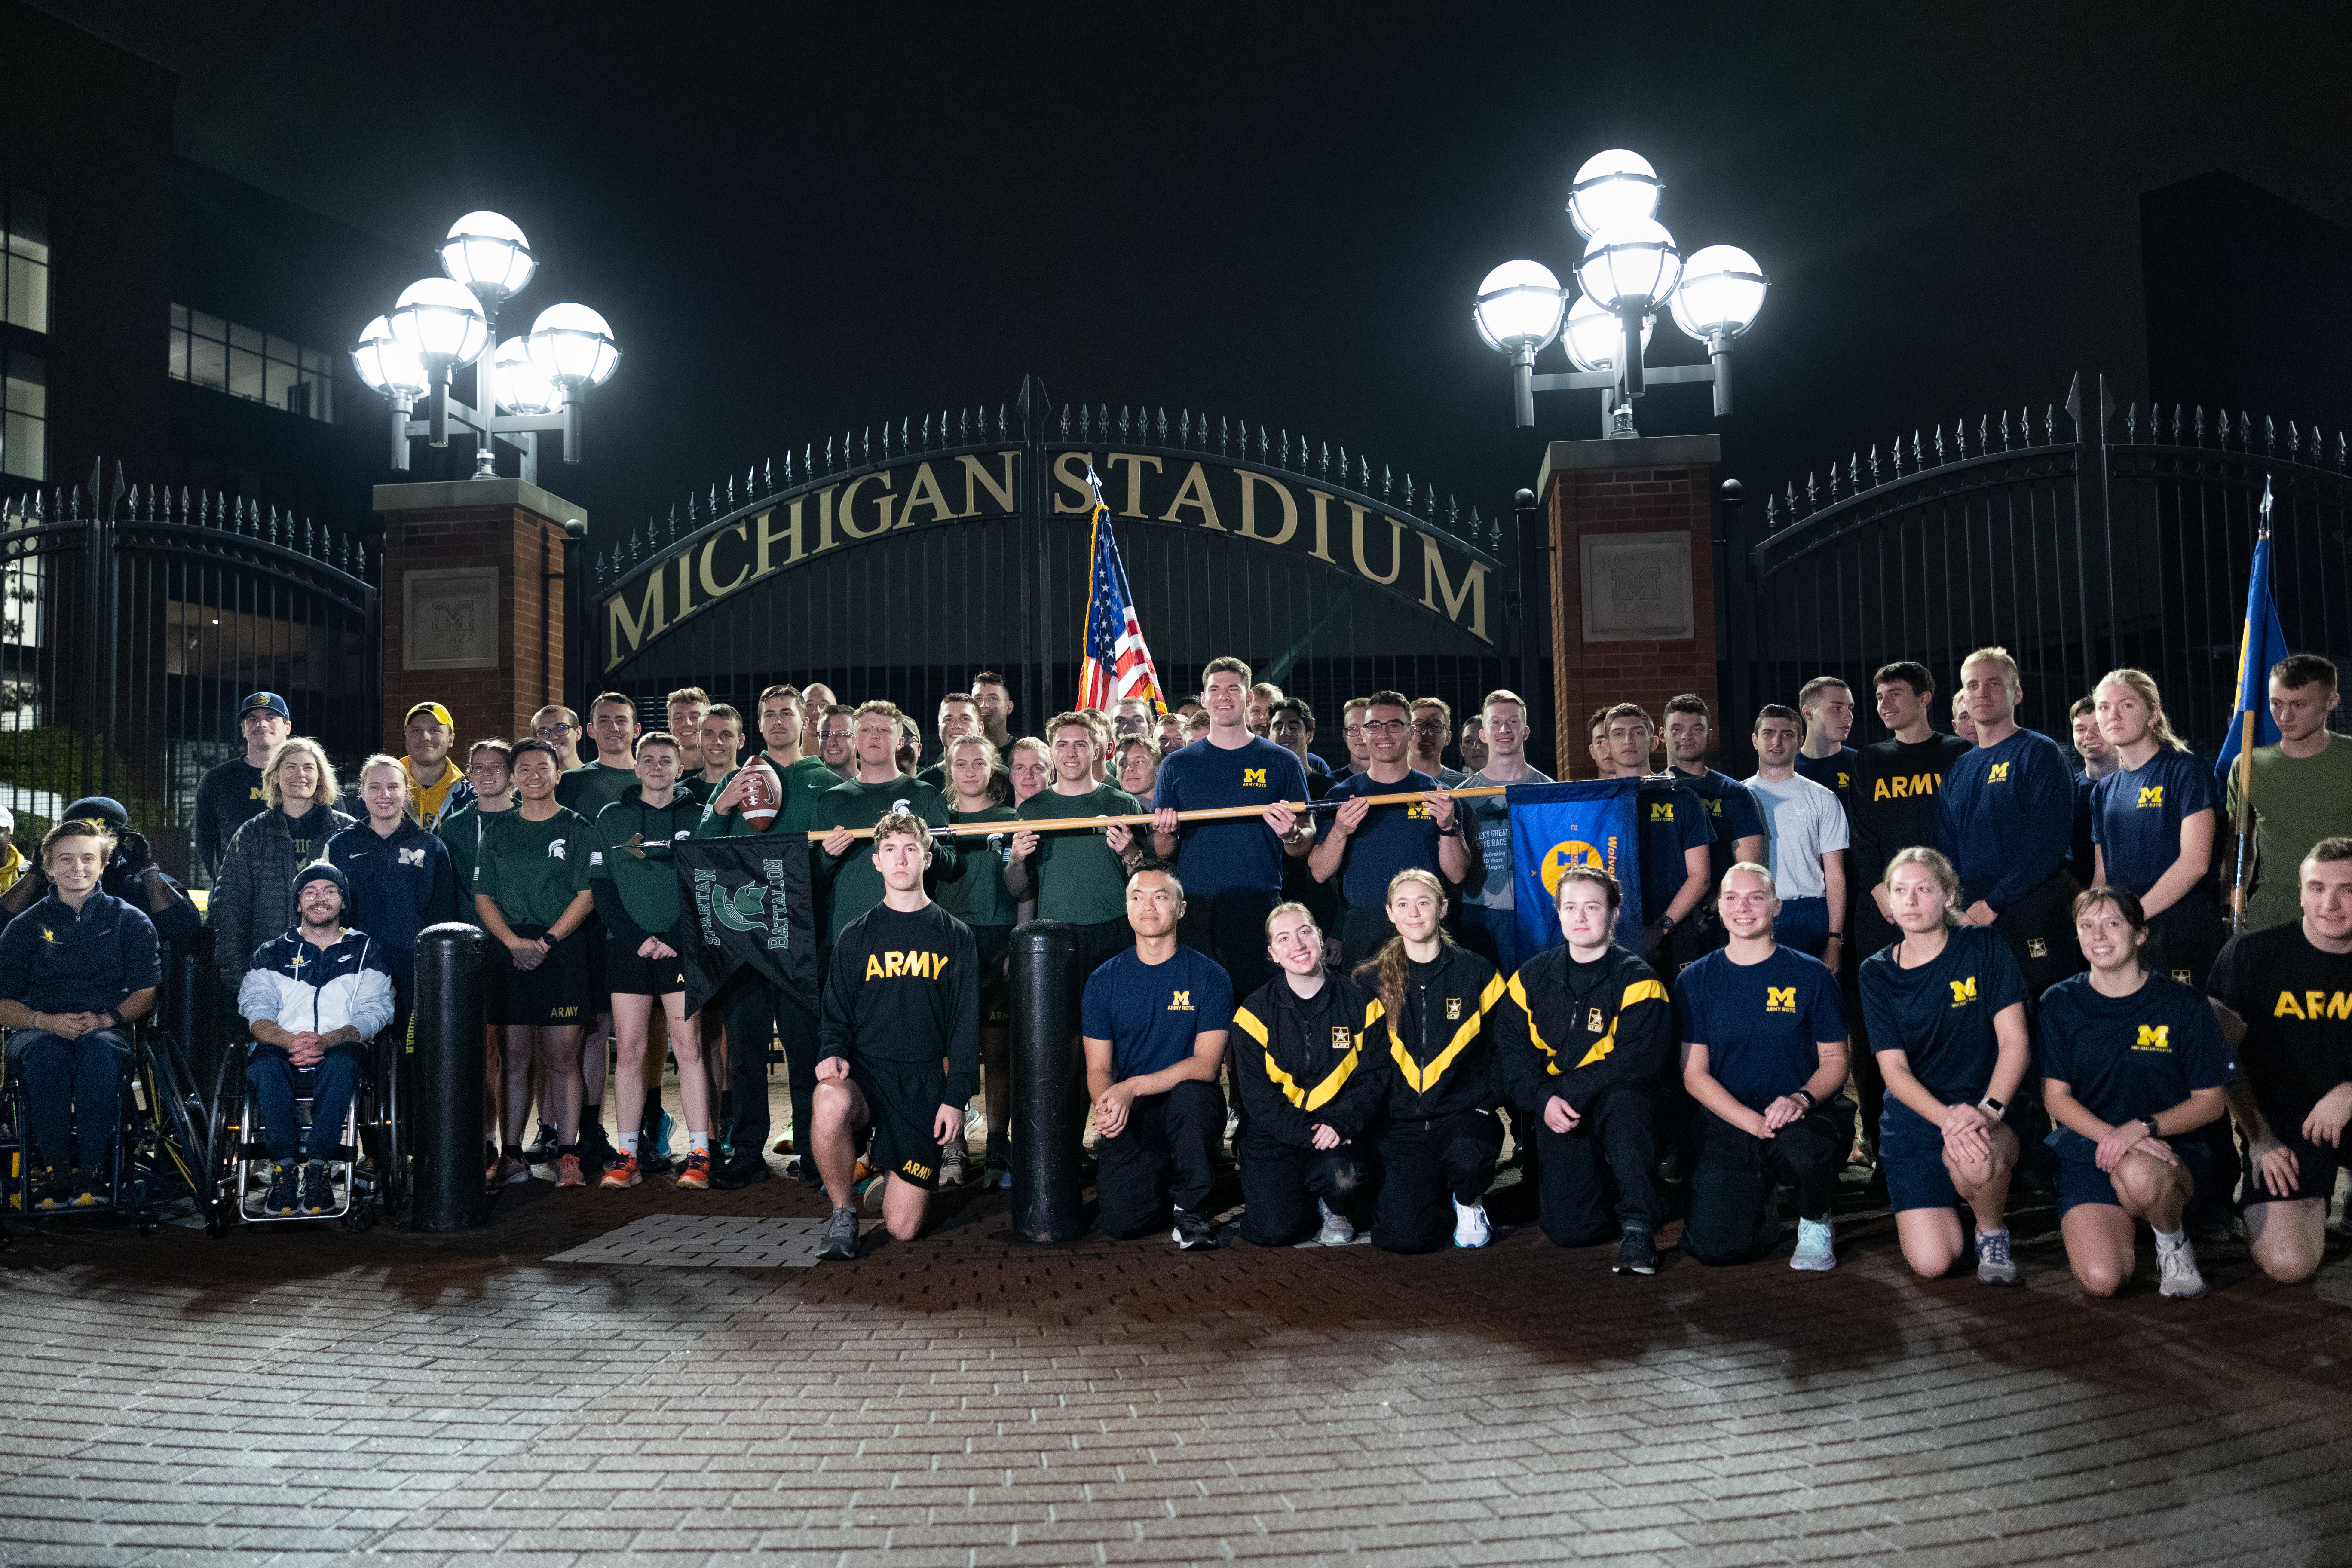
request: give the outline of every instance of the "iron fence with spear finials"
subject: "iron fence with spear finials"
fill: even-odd
[[[1822,673],[1846,679],[1866,711],[1871,673],[1892,659],[1915,658],[1931,668],[1948,705],[1960,658],[1978,646],[2002,644],[2020,659],[2027,691],[2020,721],[2065,742],[2068,708],[2110,668],[2134,665],[2156,677],[2174,726],[2198,752],[2212,754],[2233,704],[2240,632],[2260,497],[2267,481],[2277,493],[2275,574],[2281,615],[2292,647],[2352,658],[2352,456],[2344,435],[2199,406],[2117,410],[2100,378],[2076,378],[2063,402],[1920,428],[1767,491],[1763,509],[1732,508],[1731,556],[1744,568],[1730,597],[1725,654],[1738,734],[1761,701],[1792,701],[1803,680]],[[1865,716],[1854,743],[1880,733]]]
[[[341,768],[376,749],[378,552],[361,538],[247,498],[127,481],[119,463],[110,479],[100,463],[86,485],[36,490],[0,500],[0,801],[16,813],[18,843],[29,842],[77,795],[102,793],[123,800],[165,869],[198,886],[207,879],[192,846],[194,788],[205,769],[243,750],[237,728],[244,697],[262,689],[288,699],[297,733],[318,737]]]

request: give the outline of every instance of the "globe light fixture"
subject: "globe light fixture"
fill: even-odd
[[[1601,230],[1630,221],[1653,219],[1664,187],[1651,164],[1638,153],[1622,148],[1598,153],[1579,168],[1567,208],[1579,235],[1589,238]]]
[[[1568,296],[1556,276],[1539,263],[1525,259],[1507,262],[1493,269],[1481,284],[1473,310],[1474,322],[1488,345],[1510,355],[1514,365],[1515,399],[1526,423],[1533,422],[1532,381],[1535,354],[1559,334]]]
[[[535,275],[538,262],[520,226],[502,215],[486,210],[467,213],[452,224],[438,251],[446,277],[420,279],[403,291],[392,310],[372,321],[352,353],[363,380],[393,405],[393,468],[408,470],[411,440],[421,434],[434,447],[446,447],[453,422],[474,435],[476,479],[497,478],[497,441],[503,439],[521,451],[521,476],[535,483],[539,434],[562,431],[566,462],[582,459],[580,405],[583,395],[609,379],[617,366],[620,350],[604,318],[584,305],[564,303],[541,311],[530,332],[498,341],[498,313]],[[474,368],[473,406],[454,401],[453,374],[467,364]],[[427,418],[412,422],[411,412],[418,396],[429,398]]]
[[[1581,293],[1562,315],[1555,274],[1532,259],[1508,262],[1488,273],[1474,301],[1473,320],[1484,342],[1512,360],[1515,420],[1521,429],[1534,425],[1534,394],[1541,392],[1601,390],[1603,432],[1608,437],[1633,437],[1633,401],[1645,395],[1649,384],[1713,384],[1716,416],[1730,413],[1729,357],[1733,342],[1753,324],[1763,301],[1767,283],[1753,257],[1733,246],[1708,246],[1685,261],[1673,236],[1656,216],[1663,184],[1649,162],[1628,149],[1612,149],[1588,159],[1576,174],[1568,205],[1572,224],[1585,241],[1575,275]],[[1708,364],[1644,367],[1645,353],[1660,310],[1671,310],[1678,325],[1708,350]],[[1567,374],[1537,374],[1532,357],[1557,336],[1576,370]]]

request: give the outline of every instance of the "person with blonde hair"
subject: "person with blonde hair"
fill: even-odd
[[[2017,1278],[2004,1212],[2010,1180],[2021,1150],[2008,1117],[2031,1065],[2025,987],[2014,958],[1995,932],[1957,923],[1958,880],[1947,858],[1928,847],[1910,847],[1893,856],[1879,888],[1900,937],[1863,960],[1858,983],[1871,1047],[1886,1089],[1875,1139],[1905,1260],[1921,1278],[1940,1278],[1968,1250],[1958,1211],[1966,1206],[1974,1217],[1979,1282],[2011,1285]]]
[[[279,742],[263,770],[264,810],[244,822],[231,837],[207,904],[207,921],[215,932],[214,960],[228,994],[234,995],[256,948],[297,923],[293,879],[299,868],[320,858],[331,837],[352,826],[354,819],[334,806],[340,790],[336,772],[318,740],[297,736]]]
[[[1257,1246],[1284,1247],[1313,1237],[1323,1245],[1347,1245],[1356,1235],[1357,1206],[1371,1174],[1362,1139],[1380,1110],[1377,1075],[1360,1070],[1371,995],[1351,977],[1326,972],[1322,933],[1307,905],[1291,900],[1278,905],[1265,921],[1269,957],[1279,973],[1234,1011],[1234,1074],[1247,1114],[1235,1151],[1244,1190],[1242,1237]]]
[[[376,753],[362,763],[356,783],[368,818],[331,836],[321,854],[347,878],[346,924],[367,933],[379,946],[393,980],[395,996],[394,1038],[404,1037],[413,1005],[415,952],[417,935],[429,924],[458,919],[460,896],[450,850],[437,833],[426,830],[410,812],[410,775],[398,758]],[[458,810],[471,810],[478,802],[469,801]]]
[[[2225,937],[2221,910],[2209,879],[2217,836],[2219,796],[2211,769],[2191,754],[2171,729],[2155,680],[2138,668],[2110,670],[2094,692],[2097,722],[2120,765],[2095,784],[2091,798],[2095,885],[2125,887],[2138,898],[2149,928],[2142,959],[2150,969],[2200,988]]]
[[[1375,995],[1365,1024],[1386,1114],[1377,1153],[1383,1176],[1373,1221],[1372,1245],[1395,1253],[1423,1253],[1444,1246],[1449,1233],[1456,1247],[1481,1248],[1492,1238],[1483,1198],[1494,1180],[1504,1138],[1494,1077],[1495,1036],[1488,1021],[1504,1001],[1505,982],[1486,959],[1450,940],[1442,927],[1447,903],[1443,884],[1433,871],[1413,866],[1396,873],[1388,884],[1385,917],[1395,932],[1355,974]]]

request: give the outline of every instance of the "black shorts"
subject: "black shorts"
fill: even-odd
[[[591,944],[584,931],[576,931],[554,945],[545,958],[530,972],[515,968],[509,956],[493,954],[493,965],[505,956],[497,993],[495,1022],[510,1026],[583,1026],[589,1023],[587,963]],[[543,939],[548,927],[525,925],[511,928],[517,936]]]
[[[1010,926],[971,926],[977,951],[981,1022],[982,1028],[1008,1026],[1011,1009],[1009,969]]]
[[[948,1101],[943,1072],[938,1068],[851,1065],[851,1079],[866,1098],[872,1137],[868,1163],[877,1173],[886,1173],[927,1191],[937,1189],[941,1146],[933,1135],[938,1111]]]
[[[650,996],[661,996],[684,991],[686,983],[682,959],[676,955],[661,959],[641,957],[624,938],[610,934],[599,944],[604,954],[603,975],[612,993]]]
[[[2323,1204],[2323,1214],[2332,1199],[2337,1171],[2347,1162],[2345,1150],[2308,1142],[2301,1131],[2313,1107],[2274,1107],[2265,1102],[2261,1110],[2273,1135],[2296,1157],[2296,1187],[2283,1199],[2261,1184],[2259,1168],[2250,1155],[2244,1158],[2239,1207],[2242,1208],[2271,1202],[2317,1199]]]
[[[593,1025],[595,1016],[609,1012],[612,985],[605,962],[608,945],[608,935],[602,921],[592,912],[575,935],[583,939],[586,1022]]]

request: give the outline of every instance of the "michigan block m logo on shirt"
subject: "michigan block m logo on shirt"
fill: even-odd
[[[1963,980],[1949,981],[1952,993],[1952,1007],[1959,1007],[1978,1000],[1977,977],[1970,976]]]
[[[2163,805],[2163,785],[2140,787],[2137,793],[2137,808],[2160,808]]]
[[[864,980],[894,977],[936,979],[942,976],[950,961],[947,954],[908,950],[869,953]]]
[[[2137,1039],[2133,1049],[2169,1054],[2168,1026],[2163,1025],[2153,1026],[2143,1024],[2137,1026]]]
[[[1243,787],[1262,788],[1267,787],[1267,770],[1264,768],[1245,768],[1243,772]]]
[[[1174,990],[1171,995],[1171,1000],[1167,1010],[1177,1011],[1195,1011],[1189,990]]]
[[[1650,808],[1649,820],[1654,823],[1675,821],[1673,805],[1668,802],[1653,802]]]
[[[1783,987],[1768,987],[1766,1007],[1767,1012],[1793,1014],[1795,1010],[1796,986]]]
[[[1989,770],[1986,782],[1990,784],[2007,782],[2011,764],[2007,761],[1991,764]]]
[[[2352,1019],[2352,993],[2340,991],[2329,993],[2314,990],[2304,993],[2299,1001],[2295,993],[2282,990],[2273,1011],[2273,1017],[2294,1017],[2308,1021]]]

